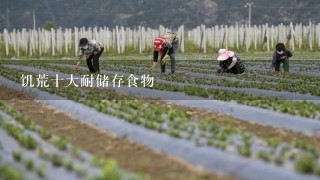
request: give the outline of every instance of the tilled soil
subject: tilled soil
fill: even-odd
[[[31,118],[32,121],[53,133],[67,138],[72,144],[93,154],[101,156],[108,159],[116,159],[120,167],[126,170],[139,173],[144,174],[151,179],[232,179],[228,177],[223,177],[215,175],[184,161],[183,160],[168,156],[160,152],[155,152],[142,145],[136,144],[126,138],[118,137],[114,134],[98,128],[92,125],[78,121],[73,117],[67,113],[56,109],[50,106],[38,102],[31,97],[18,91],[0,85],[0,99],[5,101],[9,105],[18,111]]]

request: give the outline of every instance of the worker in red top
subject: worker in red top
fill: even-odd
[[[165,63],[167,59],[168,56],[170,56],[171,66],[171,73],[169,74],[174,74],[175,72],[175,53],[178,47],[178,39],[176,34],[174,33],[168,32],[163,35],[156,38],[154,42],[154,49],[153,62],[149,70],[152,71],[158,66],[158,58],[160,54],[161,72],[164,73],[165,71]]]

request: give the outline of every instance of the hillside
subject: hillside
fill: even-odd
[[[60,0],[30,0],[26,1],[10,0],[5,0],[0,7],[0,30],[6,27],[15,28],[20,28],[24,27],[33,28],[33,10],[35,10],[37,27],[41,27],[47,21],[53,21],[58,26],[66,27],[83,26],[113,26],[118,25],[131,26],[142,25],[152,27],[156,27],[160,24],[170,27],[175,27],[184,24],[188,27],[191,28],[200,24],[205,24],[209,26],[217,24],[225,24],[246,23],[248,18],[248,10],[243,6],[249,1],[241,0],[176,0],[172,1],[166,0],[100,0],[93,1],[77,0],[70,0],[66,1]],[[293,22],[299,22],[306,23],[310,20],[314,22],[318,22],[320,18],[319,13],[317,10],[320,6],[315,0],[308,0],[304,1],[294,0],[285,0],[281,1],[273,0],[266,1],[260,0],[251,1],[255,4],[252,14],[252,24],[262,24],[267,22],[273,24]]]

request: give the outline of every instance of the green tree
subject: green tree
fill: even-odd
[[[54,22],[52,21],[46,21],[43,26],[43,28],[47,30],[51,30],[51,28],[56,29],[56,26]]]

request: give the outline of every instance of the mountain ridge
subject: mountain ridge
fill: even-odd
[[[0,11],[0,29],[9,28],[33,28],[33,11],[35,11],[36,21],[36,26],[41,28],[46,21],[53,21],[59,27],[83,27],[104,26],[113,27],[117,25],[121,25],[131,27],[141,25],[153,28],[157,28],[160,24],[169,27],[175,28],[183,24],[188,28],[192,28],[198,25],[203,24],[210,26],[225,24],[227,25],[244,24],[248,23],[248,9],[243,6],[249,1],[239,0],[176,0],[172,1],[166,0],[100,0],[93,1],[77,0],[70,0],[66,1],[60,0],[30,0],[26,1],[12,0],[5,0],[1,2]],[[296,23],[307,23],[310,21],[317,24],[320,20],[319,12],[320,4],[315,0],[282,0],[284,1],[271,0],[267,1],[261,0],[252,1],[254,5],[252,9],[252,25],[257,24],[257,25],[267,23],[272,24],[287,23],[291,22]]]

